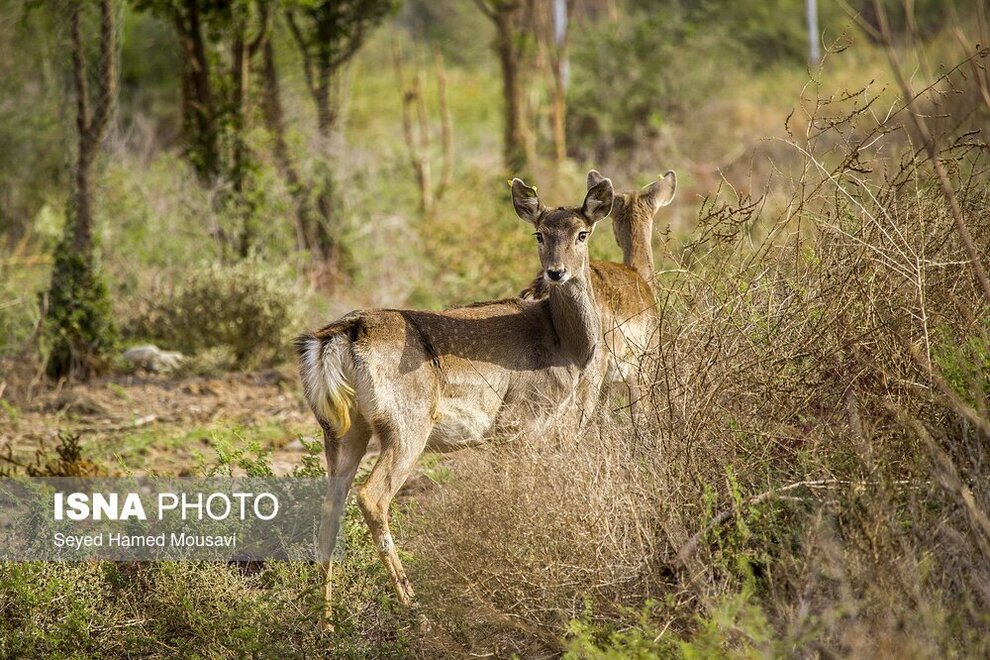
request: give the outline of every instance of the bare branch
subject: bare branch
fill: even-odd
[[[248,57],[252,59],[266,42],[269,36],[271,20],[268,3],[260,3],[260,17],[258,31],[254,38],[250,42],[248,46]]]
[[[495,12],[492,8],[488,6],[486,0],[474,0],[475,4],[484,15],[489,18],[489,20],[495,21],[496,17]]]
[[[89,139],[97,143],[101,138],[109,120],[117,94],[117,76],[118,62],[112,0],[102,0],[100,8],[101,23],[100,30],[99,74],[100,79],[95,108],[89,128],[90,132]]]
[[[350,35],[347,45],[344,50],[335,57],[330,59],[329,63],[331,71],[334,71],[351,59],[363,43],[365,27],[364,23],[359,23],[354,33]]]

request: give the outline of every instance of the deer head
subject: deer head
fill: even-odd
[[[669,171],[652,183],[637,191],[616,194],[612,215],[613,232],[617,242],[623,253],[623,263],[635,269],[648,283],[652,280],[654,273],[654,265],[652,251],[652,232],[654,217],[659,209],[671,203],[676,190],[676,176],[673,171]],[[593,189],[606,179],[596,170],[591,170],[588,175],[587,181],[589,189]]]
[[[611,181],[605,177],[590,189],[581,207],[559,207],[548,209],[541,202],[534,187],[527,186],[521,179],[516,178],[511,181],[513,205],[518,216],[535,228],[534,236],[539,244],[539,253],[544,278],[549,286],[560,285],[577,276],[583,276],[589,265],[588,242],[596,224],[607,217],[613,208],[614,193]]]
[[[665,174],[638,191],[616,194],[612,217],[614,222],[632,215],[639,217],[629,217],[630,222],[637,220],[647,219],[652,220],[659,209],[670,204],[674,198],[677,184],[675,171],[668,170]],[[590,190],[606,178],[596,170],[591,170],[587,176],[587,186]]]

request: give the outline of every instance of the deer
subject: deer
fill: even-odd
[[[615,195],[611,217],[614,236],[623,253],[623,263],[592,260],[590,270],[604,330],[604,345],[608,354],[608,383],[623,384],[628,388],[630,417],[636,419],[641,398],[638,375],[641,355],[650,347],[657,323],[656,294],[653,283],[655,273],[652,246],[653,221],[658,211],[672,202],[676,191],[676,173],[670,170],[642,189]],[[547,295],[545,279],[540,275],[518,295],[523,299],[538,300]],[[596,170],[591,170],[587,177],[587,185],[590,190],[606,178]]]
[[[295,343],[305,398],[323,432],[328,480],[317,539],[317,558],[323,569],[325,626],[332,628],[332,563],[346,499],[373,434],[382,448],[365,484],[357,491],[357,502],[401,606],[414,606],[416,596],[398,555],[389,526],[389,507],[394,497],[414,469],[423,450],[445,452],[489,442],[507,433],[546,433],[555,423],[585,425],[595,410],[607,369],[600,315],[589,264],[588,243],[596,225],[610,215],[614,199],[613,183],[604,177],[589,190],[580,207],[545,207],[533,188],[517,178],[509,182],[515,214],[534,228],[546,294],[540,300],[506,299],[435,311],[380,309],[354,311],[321,329],[298,336]]]

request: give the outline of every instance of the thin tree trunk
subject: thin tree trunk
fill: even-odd
[[[111,0],[101,0],[101,15],[99,63],[99,82],[96,92],[95,104],[91,101],[85,66],[85,50],[83,45],[81,7],[74,5],[71,21],[72,61],[77,100],[78,153],[75,173],[73,247],[76,252],[85,254],[91,251],[93,227],[90,180],[94,160],[107,128],[117,92],[117,73],[118,61],[115,42],[115,24]]]
[[[243,198],[246,174],[246,145],[244,141],[244,125],[248,78],[248,65],[247,46],[244,38],[243,27],[235,27],[236,33],[233,43],[233,60],[231,66],[231,79],[233,83],[233,95],[230,112],[233,137],[233,165],[231,173],[231,185],[235,195],[235,203],[240,206],[241,230],[237,247],[239,256],[243,258],[247,257],[255,241],[255,230],[251,212]]]
[[[269,15],[267,5],[261,4],[257,32],[252,39],[248,39],[248,21],[240,22],[234,26],[233,57],[231,68],[231,79],[233,83],[233,94],[230,120],[233,128],[233,157],[232,186],[236,196],[235,201],[239,208],[242,223],[238,251],[241,258],[247,257],[257,242],[258,231],[254,203],[244,195],[248,183],[249,165],[252,159],[245,135],[251,113],[249,96],[251,63],[264,44],[268,43]]]
[[[270,39],[265,42],[263,52],[262,69],[264,100],[262,107],[268,130],[274,140],[272,149],[275,162],[288,187],[296,208],[297,230],[297,249],[312,249],[316,244],[317,221],[312,217],[312,209],[300,176],[290,155],[285,133],[284,110],[281,101],[281,93],[273,45]]]
[[[429,129],[426,113],[424,94],[425,83],[420,63],[414,55],[415,69],[411,82],[407,83],[403,70],[401,52],[397,43],[392,42],[393,62],[399,92],[402,102],[402,118],[403,134],[409,154],[410,162],[416,177],[420,200],[420,215],[425,218],[431,216],[433,192],[429,159]],[[413,105],[417,108],[419,121],[418,130],[413,121]]]
[[[198,9],[194,2],[186,3],[185,10],[177,9],[172,18],[182,47],[183,57],[183,125],[192,162],[203,182],[211,182],[219,173],[220,164],[218,138],[214,120],[216,115],[210,72]]]
[[[553,110],[553,130],[556,162],[560,164],[564,162],[567,156],[566,135],[566,91],[563,85],[563,81],[558,73],[555,77],[554,94],[552,110]]]
[[[341,253],[338,232],[330,149],[339,113],[332,103],[332,91],[341,67],[355,54],[362,43],[367,26],[358,15],[353,26],[339,24],[342,3],[315,2],[306,7],[286,10],[285,16],[291,33],[299,49],[307,89],[314,102],[317,116],[317,127],[323,153],[324,170],[317,185],[319,192],[316,199],[316,248],[323,257],[325,271],[333,272],[339,270]]]
[[[334,231],[334,183],[331,172],[327,171],[323,178],[322,186],[316,200],[316,204],[319,216],[315,223],[316,249],[321,256],[327,270],[332,273],[339,268],[341,255],[339,242]]]
[[[434,194],[434,198],[438,203],[452,182],[453,172],[453,132],[448,100],[446,72],[442,56],[439,49],[434,49],[434,58],[438,88],[438,101],[441,125],[441,152],[443,161],[440,181]]]
[[[324,173],[316,203],[320,218],[317,223],[315,247],[325,262],[327,269],[332,272],[338,268],[340,255],[339,246],[335,232],[334,201],[334,182],[329,166]],[[318,131],[323,149],[326,162],[330,162],[329,150],[336,122],[336,114],[331,105],[330,101],[333,70],[330,54],[326,49],[320,49],[317,54],[315,85],[312,92],[317,112]]]
[[[106,365],[106,356],[116,345],[117,333],[105,284],[99,272],[96,259],[91,187],[93,167],[115,106],[117,93],[118,53],[117,27],[112,0],[100,0],[98,73],[95,86],[90,87],[87,69],[87,50],[83,35],[83,12],[88,3],[72,3],[70,11],[70,44],[73,80],[76,97],[78,144],[74,175],[74,189],[70,196],[71,217],[55,256],[48,298],[51,304],[45,312],[47,338],[50,349],[45,369],[51,378],[60,378],[75,373],[86,377]]]
[[[92,221],[90,203],[89,171],[91,167],[92,158],[90,136],[91,112],[89,104],[89,93],[85,67],[84,47],[82,42],[81,7],[75,4],[71,18],[72,58],[74,82],[76,91],[78,152],[75,173],[75,189],[73,193],[74,218],[73,239],[73,250],[78,253],[88,252],[92,239]]]
[[[558,165],[564,162],[567,156],[566,137],[566,97],[568,81],[568,47],[573,0],[554,0],[553,10],[552,51],[551,60],[553,79],[553,101],[552,105],[553,131],[556,161]]]
[[[330,91],[332,72],[330,64],[330,53],[324,50],[317,54],[317,66],[315,86],[313,93],[317,114],[318,131],[326,146],[329,142],[335,122],[335,116],[330,104]]]
[[[505,166],[511,171],[516,172],[521,171],[526,165],[526,151],[523,130],[522,105],[519,62],[514,25],[514,16],[519,7],[516,3],[498,5],[493,15],[496,28],[496,48],[498,52],[502,78],[503,99],[505,107],[505,118],[503,142],[503,154]]]
[[[92,245],[92,226],[90,172],[92,165],[92,157],[89,153],[83,157],[83,150],[87,148],[82,145],[84,141],[80,135],[79,145],[80,153],[76,166],[74,200],[74,221],[73,250],[79,253],[88,253]]]

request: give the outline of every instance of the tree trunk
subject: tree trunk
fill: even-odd
[[[199,176],[206,184],[211,182],[220,174],[220,163],[217,130],[215,124],[216,113],[209,66],[198,9],[195,2],[187,2],[184,9],[175,9],[173,20],[182,48],[183,58],[183,125],[189,157]]]
[[[231,79],[233,83],[233,93],[230,111],[230,120],[233,144],[233,159],[231,175],[231,185],[235,195],[234,203],[238,205],[241,218],[241,230],[238,242],[238,255],[245,259],[256,241],[256,229],[254,225],[253,213],[248,202],[244,199],[245,181],[247,175],[246,154],[247,146],[244,139],[248,78],[248,68],[249,60],[243,26],[236,28],[232,47],[233,59],[231,66]]]
[[[334,72],[329,49],[319,48],[316,54],[316,77],[315,86],[312,92],[317,113],[317,123],[325,165],[316,201],[319,217],[315,227],[315,242],[312,246],[324,261],[326,269],[332,273],[339,268],[340,251],[336,231],[334,212],[334,180],[329,166],[330,158],[329,150],[336,122],[336,113],[331,105],[330,92]]]
[[[99,63],[99,79],[95,99],[91,99],[86,70],[86,55],[83,41],[81,8],[75,5],[71,18],[71,29],[73,76],[77,99],[77,117],[78,149],[73,200],[76,214],[74,224],[72,245],[76,252],[85,253],[92,249],[93,222],[92,218],[90,180],[94,159],[105,134],[117,93],[117,79],[118,57],[115,51],[116,30],[111,0],[101,0],[101,15]]]
[[[561,75],[556,71],[555,79],[553,105],[552,107],[553,115],[553,130],[556,162],[560,164],[564,162],[567,156],[566,139],[566,92]]]
[[[80,133],[78,147],[79,151],[76,165],[75,180],[75,188],[73,195],[74,218],[72,247],[75,252],[82,254],[92,251],[93,236],[93,223],[91,207],[91,189],[90,182],[93,158],[92,147],[88,145],[83,133]]]
[[[272,149],[275,162],[288,187],[296,208],[297,227],[296,232],[298,249],[314,249],[317,243],[318,221],[313,215],[313,210],[300,176],[292,160],[285,135],[284,110],[281,101],[281,94],[275,58],[274,48],[270,39],[265,42],[263,52],[262,69],[264,102],[262,108],[267,127],[272,137],[273,143]]]
[[[104,137],[116,101],[118,61],[116,22],[111,0],[101,0],[98,69],[98,83],[91,94],[87,72],[87,57],[83,34],[83,3],[73,3],[71,11],[71,58],[77,109],[78,152],[75,164],[74,189],[71,195],[71,217],[55,256],[46,322],[46,329],[50,350],[46,367],[50,377],[61,378],[73,372],[86,376],[105,365],[105,355],[115,347],[117,336],[110,300],[96,260],[92,203],[91,178],[95,159]]]
[[[503,157],[506,168],[512,172],[520,172],[526,165],[526,152],[523,131],[522,103],[519,64],[519,55],[517,50],[514,23],[515,14],[518,10],[518,5],[514,4],[500,4],[495,8],[494,19],[496,30],[496,48],[498,52],[502,76],[502,86],[504,106],[504,116]]]
[[[335,233],[334,216],[334,180],[328,167],[324,174],[321,188],[316,201],[319,216],[314,225],[316,241],[315,246],[317,252],[323,260],[326,271],[334,274],[340,267],[341,252],[338,238]]]
[[[556,162],[561,165],[566,159],[567,154],[566,141],[566,97],[569,71],[568,48],[571,9],[567,0],[554,0],[552,29],[553,54],[551,58],[553,79],[553,101],[552,105],[553,129]]]
[[[314,92],[314,101],[317,112],[318,129],[321,139],[327,144],[331,136],[335,121],[335,113],[331,110],[330,99],[330,90],[332,73],[329,50],[321,49],[317,54],[317,69],[316,86]]]

